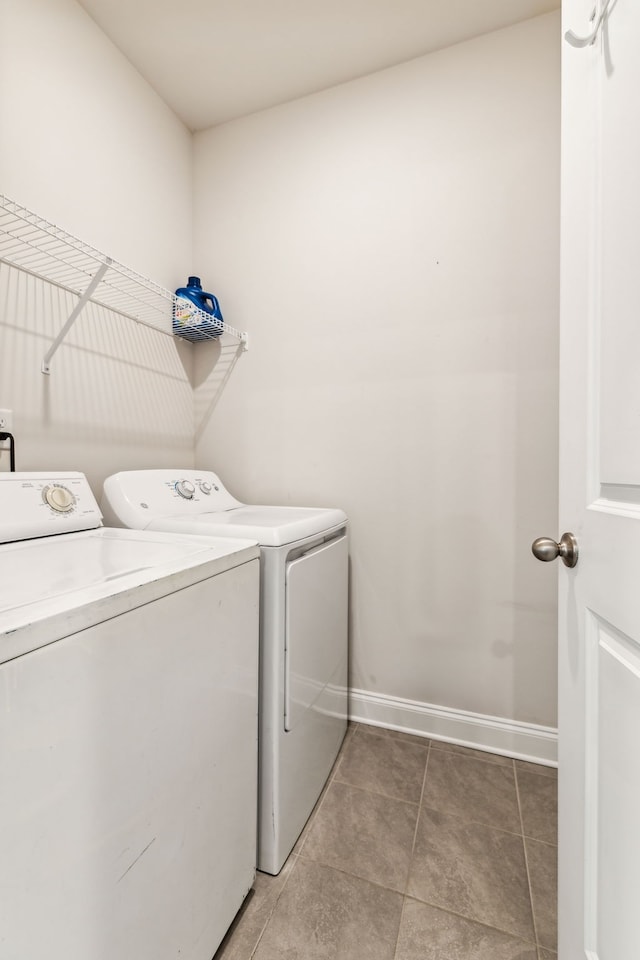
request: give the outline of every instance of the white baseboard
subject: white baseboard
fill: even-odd
[[[549,766],[557,766],[557,729],[472,713],[351,688],[349,692],[349,717],[354,721],[456,744]]]

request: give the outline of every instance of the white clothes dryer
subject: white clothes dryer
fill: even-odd
[[[2,473],[0,479],[0,955],[8,960],[46,957],[51,960],[211,959],[253,882],[255,867],[259,549],[255,543],[102,528],[100,510],[82,473]]]
[[[232,496],[214,472],[189,470],[124,471],[106,479],[101,506],[108,523],[134,528],[257,540],[261,548],[258,848],[258,869],[276,875],[283,866],[322,791],[343,740],[347,723],[348,619],[348,520],[340,509],[244,505]]]

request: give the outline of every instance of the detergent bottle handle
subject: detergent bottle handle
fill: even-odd
[[[219,304],[216,297],[212,293],[204,292],[200,295],[203,300],[209,304],[212,311],[219,311]]]

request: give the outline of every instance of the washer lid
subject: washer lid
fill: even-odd
[[[347,516],[341,509],[288,507],[252,505],[221,512],[204,513],[189,517],[175,516],[155,517],[146,529],[150,529],[220,537],[239,537],[254,540],[264,546],[280,546],[331,530],[347,523]]]
[[[259,556],[259,546],[247,540],[209,539],[99,527],[100,529],[0,545],[0,663],[122,613]]]

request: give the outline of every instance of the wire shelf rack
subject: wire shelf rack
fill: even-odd
[[[0,193],[0,261],[78,296],[78,302],[42,361],[42,373],[50,373],[50,361],[87,302],[91,302],[165,335],[174,336],[173,316],[177,298],[173,293],[106,255],[8,198]],[[248,334],[197,310],[186,339],[202,341],[228,334],[240,343],[241,349],[248,349]]]

